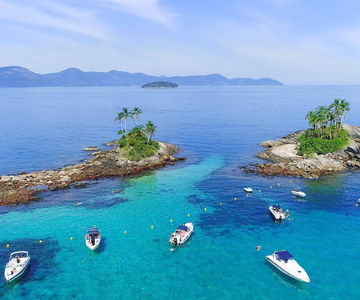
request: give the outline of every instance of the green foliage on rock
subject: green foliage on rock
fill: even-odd
[[[300,144],[298,152],[299,155],[310,156],[315,153],[318,154],[325,154],[334,152],[339,151],[349,143],[351,138],[348,132],[345,130],[338,131],[335,136],[331,140],[327,138],[321,137],[323,138],[317,137],[317,136],[312,129],[307,129],[306,132],[299,137],[298,141]]]
[[[128,133],[122,136],[118,142],[120,149],[120,156],[128,159],[132,161],[138,161],[144,158],[152,156],[156,154],[160,147],[158,142],[154,141],[148,142],[148,138],[144,132],[141,128],[141,126],[137,126]]]

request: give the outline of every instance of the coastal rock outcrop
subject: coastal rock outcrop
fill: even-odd
[[[360,139],[360,127],[344,124],[343,127],[348,131],[351,136],[352,140],[343,150],[323,155],[314,155],[308,158],[297,155],[298,145],[297,140],[305,130],[295,132],[274,141],[265,141],[260,144],[268,149],[256,155],[259,157],[270,161],[273,163],[257,164],[245,167],[245,172],[249,172],[267,175],[276,176],[283,175],[287,176],[310,177],[317,177],[321,175],[339,172],[349,168],[360,168],[360,149],[359,145]]]
[[[173,156],[178,150],[177,146],[167,143],[163,143],[159,142],[160,149],[154,156],[135,162],[120,157],[119,152],[118,144],[116,143],[114,148],[106,151],[98,151],[91,154],[95,157],[85,162],[71,166],[67,166],[57,170],[45,170],[37,172],[27,173],[23,172],[16,176],[10,175],[3,175],[0,179],[0,205],[15,205],[32,201],[38,200],[37,194],[45,190],[55,191],[59,189],[71,188],[72,183],[74,187],[86,187],[86,181],[101,178],[130,176],[147,170],[151,170],[173,164],[177,161],[186,160],[186,158],[177,158]]]

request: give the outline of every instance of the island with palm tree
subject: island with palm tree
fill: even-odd
[[[350,111],[350,104],[344,99],[335,99],[333,103],[328,106],[319,106],[314,110],[309,111],[304,118],[309,122],[310,128],[305,130],[297,131],[275,141],[265,141],[260,144],[268,149],[256,155],[261,158],[269,160],[273,163],[259,164],[245,167],[245,171],[268,175],[281,175],[311,177],[315,178],[321,175],[330,174],[344,170],[348,168],[360,168],[360,151],[359,147],[360,137],[360,127],[343,124],[346,113]]]
[[[139,124],[140,116],[143,112],[140,108],[136,107],[131,111],[127,108],[124,107],[122,112],[118,113],[118,116],[114,119],[120,123],[121,129],[117,132],[122,137],[118,140],[119,152],[120,157],[128,159],[132,161],[138,161],[145,158],[153,156],[159,151],[160,147],[159,142],[151,140],[154,136],[155,132],[157,132],[157,127],[152,121],[148,121],[145,125]],[[128,132],[127,131],[127,123],[128,119],[135,119],[137,125]]]
[[[38,194],[44,191],[55,191],[59,189],[85,187],[88,180],[95,180],[108,177],[112,178],[117,177],[129,176],[169,165],[173,165],[176,161],[185,160],[185,157],[179,158],[172,156],[179,150],[176,146],[168,143],[155,141],[152,139],[157,131],[157,126],[151,121],[147,121],[144,125],[140,124],[141,108],[135,107],[132,111],[124,107],[114,120],[120,123],[121,128],[117,133],[122,137],[118,140],[107,144],[114,148],[102,151],[98,151],[97,147],[93,147],[92,158],[78,164],[64,167],[57,170],[47,170],[28,173],[22,172],[18,175],[2,175],[0,179],[0,205],[16,205],[22,203],[27,203],[38,200]],[[128,122],[135,120],[135,126],[128,131]],[[33,188],[38,186],[42,188]]]

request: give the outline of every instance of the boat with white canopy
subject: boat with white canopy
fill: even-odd
[[[30,264],[30,257],[27,251],[18,251],[10,254],[9,261],[6,265],[4,275],[7,283],[11,282],[19,278],[23,275],[24,275]]]
[[[295,279],[300,281],[309,283],[310,279],[308,275],[304,269],[300,266],[289,252],[284,250],[280,250],[282,251],[276,251],[271,255],[266,256],[267,261],[269,261],[272,265],[285,274]]]

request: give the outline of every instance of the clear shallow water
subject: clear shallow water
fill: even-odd
[[[0,142],[2,146],[0,158],[0,173],[5,174],[61,167],[87,158],[82,148],[93,144],[105,149],[104,143],[117,138],[118,126],[113,120],[122,107],[141,107],[144,112],[142,121],[152,120],[159,128],[156,139],[171,142],[180,146],[179,156],[187,156],[188,160],[173,166],[132,178],[93,181],[84,189],[73,189],[42,194],[42,201],[13,208],[0,208],[2,231],[0,238],[0,265],[5,266],[9,252],[21,249],[28,250],[32,257],[31,269],[25,278],[16,284],[8,285],[0,280],[0,297],[7,299],[53,299],[84,298],[97,299],[105,296],[109,299],[230,299],[234,298],[283,299],[358,299],[359,265],[358,257],[360,208],[353,207],[359,197],[359,172],[344,173],[315,180],[292,178],[268,178],[244,173],[238,166],[258,161],[253,154],[263,149],[257,144],[266,139],[274,139],[307,126],[304,116],[313,106],[330,104],[334,98],[345,98],[351,103],[351,111],[346,119],[347,123],[358,125],[360,87],[331,86],[327,87],[284,87],[183,88],[175,90],[147,90],[136,88],[79,88],[0,89]],[[265,263],[265,256],[280,249],[287,249],[307,271],[312,281],[309,285],[299,283],[280,274]],[[172,231],[180,224],[192,220],[196,233],[187,246],[173,252],[169,251],[168,239]],[[86,230],[91,224],[100,227],[105,241],[98,253],[90,253],[83,240]],[[290,211],[291,219],[280,224],[274,223],[268,213],[268,206],[277,202]],[[289,193],[293,187],[304,189],[308,196],[305,201],[299,201]],[[254,187],[254,193],[247,197],[242,188],[248,186]],[[262,246],[261,252],[254,251],[257,244]],[[112,190],[119,189],[124,193],[112,194]],[[82,206],[73,206],[78,202],[83,202]]]

